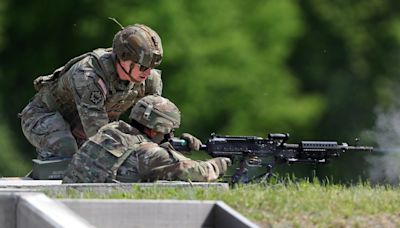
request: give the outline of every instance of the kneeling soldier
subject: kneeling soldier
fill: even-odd
[[[126,182],[143,182],[159,180],[208,181],[214,181],[226,171],[231,162],[228,158],[216,158],[205,161],[196,161],[189,159],[173,149],[166,139],[172,135],[174,129],[179,127],[181,118],[179,109],[169,100],[160,96],[149,95],[139,100],[132,110],[129,118],[132,122],[128,124],[122,121],[112,122],[102,127],[97,134],[87,140],[74,156],[63,179],[63,183],[90,182],[113,182],[117,181]]]

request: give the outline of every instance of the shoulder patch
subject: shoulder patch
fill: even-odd
[[[103,96],[100,91],[92,91],[90,95],[90,99],[89,97],[90,101],[94,104],[98,104],[101,100],[102,101]]]

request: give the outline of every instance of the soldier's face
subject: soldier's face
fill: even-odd
[[[145,128],[144,133],[145,131],[145,133],[151,140],[153,142],[157,144],[159,144],[165,139],[165,135],[163,133],[159,132],[156,131],[148,128]]]
[[[150,74],[151,68],[147,68],[141,65],[129,60],[125,61],[118,60],[117,67],[117,72],[119,76],[122,80],[126,80],[134,82],[141,82],[147,79],[147,78]]]
[[[132,76],[136,81],[141,82],[147,79],[147,78],[150,74],[151,68],[149,68],[139,65],[141,64],[134,63],[133,68],[133,74]]]

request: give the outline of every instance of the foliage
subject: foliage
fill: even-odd
[[[312,121],[317,118],[323,107],[321,98],[311,94],[300,94],[298,90],[298,82],[285,65],[295,39],[301,34],[303,25],[299,17],[299,7],[292,1],[275,2],[271,1],[250,4],[245,4],[241,1],[211,1],[191,2],[179,1],[173,2],[159,1],[158,4],[148,3],[138,4],[134,7],[139,13],[129,16],[130,8],[126,7],[123,21],[144,21],[156,29],[162,36],[165,56],[162,66],[165,84],[164,94],[178,104],[183,114],[183,124],[182,131],[190,131],[204,138],[213,131],[228,134],[266,134],[267,129],[276,130],[310,129],[313,125]],[[153,7],[154,13],[159,16],[150,18],[145,9]],[[220,14],[221,8],[226,13]],[[252,17],[247,14],[252,10]],[[280,20],[280,24],[273,23]]]
[[[398,226],[400,222],[398,215],[400,194],[398,186],[373,186],[367,183],[360,183],[350,186],[328,184],[330,182],[306,181],[294,182],[290,177],[283,181],[275,181],[265,184],[241,185],[228,190],[222,191],[218,188],[170,188],[144,187],[134,186],[131,192],[115,192],[104,195],[100,195],[89,192],[83,193],[71,192],[66,195],[61,195],[57,197],[79,198],[124,199],[165,199],[188,200],[221,200],[248,218],[264,227],[275,226],[317,227],[358,226],[362,227],[371,226]]]
[[[23,176],[28,173],[30,168],[28,164],[28,158],[21,155],[16,149],[15,145],[13,145],[13,141],[9,140],[11,136],[9,128],[4,124],[0,124],[0,148],[2,149],[2,153],[0,153],[0,159],[1,163],[0,168],[0,176]]]
[[[400,41],[398,35],[400,31],[398,25],[400,17],[397,13],[400,5],[397,1],[365,0],[367,1],[314,1],[302,2],[301,7],[305,12],[305,21],[307,27],[303,37],[299,39],[295,51],[291,58],[292,69],[300,76],[304,91],[323,94],[328,108],[324,111],[318,123],[319,127],[316,131],[319,135],[331,138],[341,137],[345,139],[357,137],[361,131],[373,125],[374,119],[373,110],[378,106],[387,106],[397,99],[395,89],[399,83],[398,69]],[[308,58],[303,58],[306,52]]]

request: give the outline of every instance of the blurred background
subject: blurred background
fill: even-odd
[[[190,132],[205,141],[211,133],[234,135],[255,135],[264,137],[271,132],[290,133],[290,143],[296,143],[302,140],[331,140],[353,144],[358,137],[361,144],[390,148],[400,147],[400,121],[397,94],[399,90],[400,38],[400,2],[393,0],[379,0],[297,1],[293,0],[275,1],[208,0],[198,1],[133,1],[79,0],[61,1],[39,0],[20,1],[0,0],[0,176],[14,176],[27,174],[31,167],[30,160],[35,157],[34,149],[23,136],[17,115],[35,94],[32,82],[37,76],[49,74],[73,57],[100,47],[110,47],[114,35],[120,28],[107,17],[114,17],[123,25],[142,23],[151,27],[161,36],[164,49],[164,58],[161,67],[164,86],[163,95],[176,103],[182,112],[182,127],[180,132]],[[360,179],[396,182],[400,173],[400,156],[395,152],[366,155],[361,153],[347,154],[325,166],[317,168],[317,175],[339,182],[352,182]],[[310,168],[298,166],[282,167],[277,168],[278,173],[293,172],[299,176],[311,174]]]

